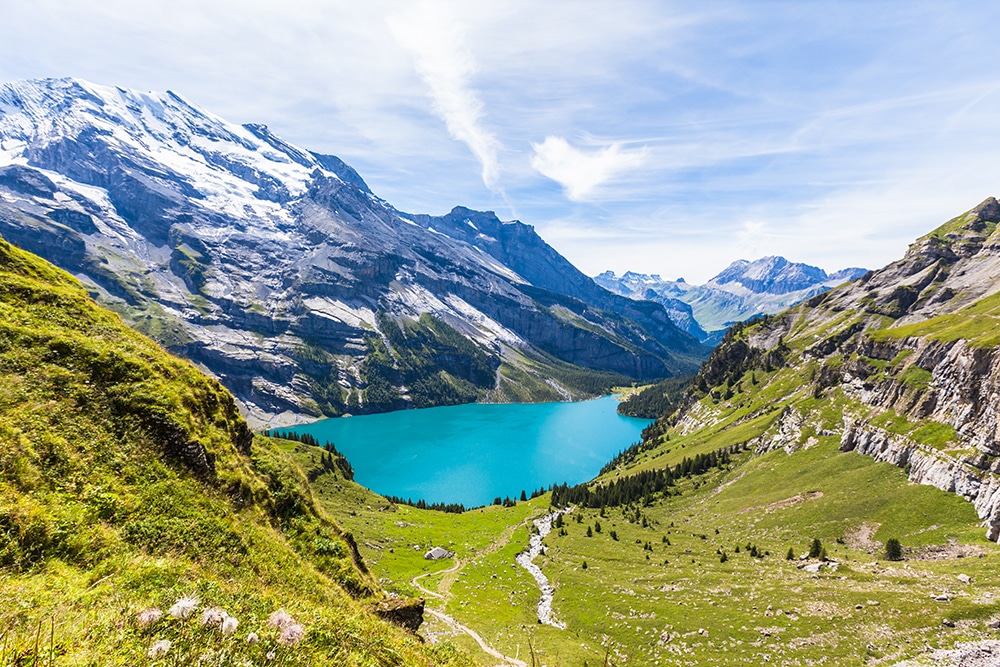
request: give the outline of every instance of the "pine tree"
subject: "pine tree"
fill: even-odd
[[[726,553],[722,552],[720,559],[720,563],[724,563],[727,562],[728,558]]]
[[[818,538],[814,538],[811,543],[808,555],[809,558],[814,559],[819,558],[823,547],[821,542]]]
[[[588,525],[586,535],[587,537],[591,537],[593,536],[593,532],[591,527],[589,526]]]
[[[794,551],[792,547],[790,547],[788,551],[786,556],[786,560],[794,560],[795,556]]]
[[[886,541],[885,549],[886,559],[892,561],[899,561],[903,560],[902,546],[897,538],[891,538]]]

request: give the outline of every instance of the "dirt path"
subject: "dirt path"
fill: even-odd
[[[460,572],[471,561],[457,560],[453,566],[444,570],[426,573],[415,576],[410,583],[426,596],[445,601],[450,597],[450,588]],[[454,629],[464,632],[474,640],[484,652],[493,657],[503,661],[504,666],[527,667],[527,663],[515,658],[505,655],[493,648],[476,632],[444,612],[425,607],[425,612],[435,617]],[[497,539],[481,551],[477,557],[494,553],[505,546],[517,529],[528,524],[535,519],[535,514],[518,524],[506,527]],[[439,585],[439,592],[430,590],[422,586],[419,581],[424,578],[433,575],[444,575]]]
[[[457,621],[448,615],[433,609],[425,608],[425,612],[437,618],[453,628],[464,632],[477,642],[477,643],[483,651],[493,657],[503,661],[505,665],[512,665],[516,667],[527,667],[527,663],[517,659],[505,655],[494,649],[477,633],[473,630]]]
[[[420,579],[433,575],[441,575],[460,571],[464,567],[465,563],[457,558],[455,564],[450,568],[441,571],[429,572],[419,575],[413,578],[411,583],[420,591],[426,595],[440,599],[445,599],[445,595],[425,588],[419,583]]]

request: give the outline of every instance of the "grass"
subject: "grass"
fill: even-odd
[[[1000,617],[1000,600],[986,595],[1000,580],[995,570],[1000,551],[984,538],[973,507],[958,496],[907,482],[904,471],[853,453],[840,453],[838,437],[818,436],[814,445],[788,455],[782,449],[760,456],[744,451],[729,467],[678,484],[680,495],[657,499],[649,506],[572,511],[562,535],[555,531],[545,540],[549,550],[539,561],[556,588],[555,613],[569,628],[564,631],[535,623],[536,584],[513,561],[529,539],[524,520],[544,507],[546,496],[510,509],[496,507],[456,516],[401,507],[387,513],[374,494],[332,478],[315,487],[322,504],[353,508],[345,522],[366,546],[374,571],[403,593],[413,593],[407,582],[420,573],[449,569],[454,563],[420,563],[419,552],[406,548],[419,535],[427,537],[419,546],[453,541],[462,563],[460,572],[422,579],[424,586],[446,593],[445,611],[477,630],[497,649],[524,658],[529,642],[542,663],[552,665],[609,664],[743,664],[766,659],[777,664],[863,664],[872,659],[901,659],[918,654],[926,646],[950,646],[952,642],[993,636],[986,622]],[[676,461],[695,452],[764,432],[775,418],[773,413],[745,420],[720,421],[713,429],[683,437],[675,433],[660,452],[638,464],[639,468]],[[836,572],[808,573],[784,557],[789,548],[801,557],[813,538],[820,538],[830,557],[840,562]],[[884,542],[892,536],[902,541],[908,560],[892,564],[881,559]],[[931,600],[931,595],[951,591],[948,604]],[[770,554],[756,559],[747,554],[748,545]],[[957,625],[942,634],[941,619],[946,616]],[[970,586],[957,581],[959,572],[973,577]],[[982,558],[957,558],[962,548]],[[931,548],[945,549],[944,557],[932,558]],[[368,546],[368,536],[382,540]]]
[[[469,661],[452,646],[427,647],[409,633],[376,617],[369,609],[386,594],[352,550],[353,540],[314,499],[306,478],[294,461],[269,439],[251,434],[227,391],[188,363],[174,358],[92,301],[75,278],[0,240],[0,535],[0,663],[10,664],[118,665],[158,664],[243,664],[274,648],[278,665],[462,665]],[[239,634],[226,637],[195,622],[164,620],[143,629],[136,614],[153,606],[165,610],[183,595],[199,598],[198,613],[208,606],[221,606],[240,621]],[[278,646],[265,618],[282,607],[305,626],[305,638],[293,647]],[[145,657],[154,640],[171,639],[175,645],[161,661]],[[244,641],[251,630],[260,633],[259,645]]]

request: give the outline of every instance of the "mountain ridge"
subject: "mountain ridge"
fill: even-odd
[[[960,494],[973,503],[991,541],[1000,541],[1000,477],[994,461],[1000,454],[1000,437],[992,399],[1000,392],[1000,361],[996,326],[1000,321],[1000,238],[1000,204],[992,197],[912,243],[901,259],[834,290],[818,294],[798,307],[730,330],[694,380],[694,389],[675,418],[695,429],[709,409],[704,399],[733,406],[753,402],[743,381],[749,373],[798,374],[811,396],[795,398],[800,388],[770,407],[783,410],[774,425],[756,439],[758,452],[782,447],[793,453],[801,445],[810,422],[817,420],[826,398],[843,418],[831,432],[839,434],[841,450],[858,452],[905,468],[910,480]]]
[[[406,215],[372,194],[360,175],[341,160],[293,147],[261,125],[233,125],[171,93],[142,93],[63,79],[4,84],[0,97],[0,234],[68,269],[135,326],[220,378],[235,394],[255,424],[276,426],[315,417],[476,400],[560,400],[591,395],[609,385],[691,372],[708,351],[675,327],[660,305],[635,302],[599,289],[524,224],[459,207],[444,216]],[[494,379],[462,374],[483,355],[494,368]],[[434,364],[413,365],[413,351],[427,347],[440,349]],[[392,344],[382,325],[389,322],[403,334]],[[464,220],[475,218],[490,234],[471,228]]]
[[[596,283],[612,291],[632,298],[654,300],[664,305],[674,322],[681,328],[707,343],[718,342],[727,326],[760,315],[777,313],[821,292],[864,275],[868,270],[854,267],[830,273],[808,264],[792,262],[780,256],[767,256],[753,261],[741,259],[733,262],[703,285],[693,285],[681,279],[674,281],[664,280],[657,274],[644,274],[628,271],[618,278],[613,271],[605,271],[594,278]]]

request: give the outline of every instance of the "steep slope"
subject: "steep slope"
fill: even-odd
[[[850,268],[828,274],[820,268],[801,263],[790,262],[783,257],[769,256],[754,261],[737,260],[704,285],[691,285],[682,280],[666,281],[659,276],[628,272],[619,278],[610,270],[595,277],[595,282],[613,292],[634,298],[655,300],[663,304],[680,327],[703,341],[716,343],[729,325],[763,314],[774,314],[827,290],[866,274],[866,269]]]
[[[782,448],[791,451],[808,445],[819,434],[838,434],[842,451],[854,450],[905,468],[910,480],[957,493],[973,503],[992,541],[1000,540],[1000,439],[996,405],[1000,387],[997,325],[1000,314],[1000,245],[997,234],[1000,205],[993,197],[913,243],[902,259],[841,288],[814,297],[803,305],[750,325],[733,328],[697,375],[686,409],[676,418],[686,431],[726,415],[738,415],[733,425],[768,414],[773,417],[755,441],[758,451]]]
[[[0,88],[0,234],[72,272],[137,328],[213,373],[235,394],[255,424],[279,424],[315,416],[477,400],[552,399],[590,394],[618,381],[668,376],[693,370],[706,351],[694,339],[677,329],[657,304],[639,304],[598,289],[521,222],[501,223],[494,214],[457,209],[441,217],[403,214],[374,195],[356,172],[336,157],[313,154],[288,144],[260,125],[236,126],[199,109],[173,93],[147,94],[66,79],[9,83]]]
[[[414,665],[465,664],[446,647],[431,651],[408,633],[377,618],[369,609],[386,607],[381,590],[359,557],[355,541],[315,505],[305,475],[269,439],[252,435],[229,393],[190,364],[173,357],[123,324],[119,316],[97,306],[73,277],[0,239],[0,535],[0,629],[4,664],[139,664],[157,640],[173,642],[163,659],[173,664],[191,664],[199,655],[215,664],[262,663],[268,651],[277,653],[285,665],[383,664]],[[268,615],[284,607],[305,629],[304,639],[267,625]],[[196,598],[194,617],[184,620],[140,611],[169,608],[181,597]],[[211,607],[223,607],[239,623],[226,626],[196,620]],[[246,642],[250,631],[258,634],[258,642]]]

